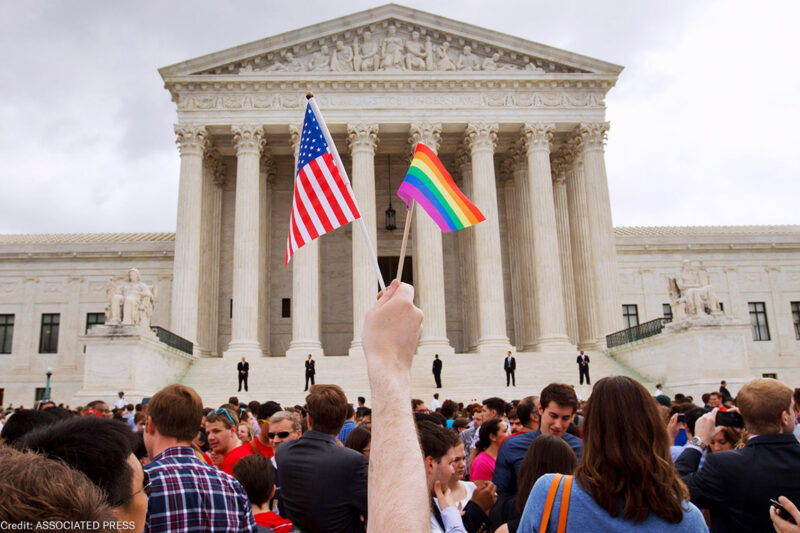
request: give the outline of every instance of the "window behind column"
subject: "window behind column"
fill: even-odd
[[[669,321],[673,321],[673,315],[672,311],[671,304],[667,303],[663,303],[665,304],[662,304],[662,314],[665,319]]]
[[[791,302],[791,309],[792,313],[795,336],[797,340],[800,340],[800,302]]]
[[[0,354],[10,354],[12,349],[14,318],[14,314],[5,314],[0,316]]]
[[[41,331],[40,338],[39,353],[57,353],[58,347],[58,340],[60,316],[59,314],[42,314]]]
[[[94,325],[100,325],[105,324],[105,313],[87,313],[86,326],[86,332],[88,333],[89,329]]]
[[[769,341],[770,337],[765,304],[764,302],[749,302],[748,304],[754,341]]]
[[[634,327],[639,325],[638,310],[638,306],[635,304],[623,304],[623,316],[626,330],[628,328]]]

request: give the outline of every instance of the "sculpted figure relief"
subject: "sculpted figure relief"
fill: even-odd
[[[322,45],[319,51],[312,54],[308,67],[312,71],[326,71],[330,70],[331,54],[327,45]]]
[[[464,46],[463,51],[460,55],[458,59],[457,66],[458,70],[480,70],[480,61],[478,57],[471,52],[471,47],[467,45],[468,46]]]
[[[456,65],[452,58],[449,56],[450,43],[446,41],[436,48],[435,55],[435,65],[437,70],[444,71],[452,71],[456,70]]]
[[[354,60],[356,70],[367,71],[374,71],[378,69],[380,64],[379,45],[372,40],[371,32],[365,31],[363,34],[363,43],[359,49],[357,37],[355,43],[355,47],[356,56]]]
[[[345,45],[343,41],[339,40],[336,43],[335,48],[332,54],[330,64],[331,70],[339,72],[353,71],[354,67],[353,63],[354,55],[353,48],[348,45]]]
[[[403,69],[403,65],[404,58],[403,54],[404,46],[404,40],[396,34],[397,30],[393,24],[388,27],[388,35],[384,39],[381,46],[381,70]]]
[[[672,302],[672,306],[676,321],[687,317],[708,314],[717,315],[722,313],[718,299],[711,286],[710,277],[701,261],[695,261],[685,260],[682,265],[681,272],[676,277],[667,277],[667,284]]]
[[[106,325],[131,325],[149,327],[154,307],[155,294],[156,292],[153,286],[145,284],[141,280],[139,272],[136,268],[132,268],[128,271],[127,280],[116,282],[112,279],[108,282],[107,289]]]
[[[405,58],[405,62],[407,70],[427,70],[432,63],[431,52],[431,41],[429,36],[424,44],[418,40],[420,36],[418,32],[414,30],[410,40],[405,43],[405,47],[407,51]]]
[[[285,64],[277,61],[266,69],[265,70],[270,72],[279,71],[300,71],[303,67],[302,63],[294,57],[294,55],[290,52],[286,52],[285,56],[286,62]]]

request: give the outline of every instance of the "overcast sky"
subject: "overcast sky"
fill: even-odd
[[[614,225],[799,224],[800,170],[797,128],[800,123],[800,71],[798,64],[800,2],[674,1],[449,1],[407,1],[405,5],[622,65],[626,68],[606,99],[611,128],[606,157]],[[0,47],[3,51],[3,67],[0,71],[0,233],[175,231],[179,161],[172,130],[177,112],[156,70],[160,67],[372,7],[382,2],[153,1],[111,2],[107,0],[58,2],[1,0],[0,5]]]

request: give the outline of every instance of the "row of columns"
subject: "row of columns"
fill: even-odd
[[[603,153],[607,124],[580,124],[568,144],[551,156],[554,124],[532,122],[521,127],[519,141],[510,149],[504,184],[516,343],[518,350],[571,350],[576,345],[592,348],[602,343],[602,334],[619,329],[619,309],[616,282],[616,257]],[[178,125],[176,130],[181,162],[171,326],[176,333],[196,343],[196,352],[202,355],[213,352],[219,279],[218,265],[202,258],[219,254],[221,192],[218,184],[224,171],[220,158],[209,147],[207,132],[203,126]],[[469,350],[498,353],[511,348],[506,332],[502,259],[494,155],[499,124],[482,122],[468,124],[456,166],[462,178],[464,192],[483,212],[487,220],[457,235],[464,259],[465,344]],[[261,158],[266,145],[261,125],[233,125],[232,130],[237,159],[234,227],[232,335],[226,354],[247,356],[268,353],[268,294],[268,253],[260,243],[268,242],[267,183],[260,174]],[[415,209],[413,225],[414,275],[418,304],[426,316],[419,351],[443,354],[454,352],[447,336],[441,230],[421,209]],[[292,338],[287,355],[323,354],[320,323],[320,242],[314,241],[298,250],[292,261]],[[378,124],[358,123],[347,125],[348,146],[352,157],[351,183],[373,243],[377,237],[374,158],[378,147]],[[349,353],[360,354],[363,320],[377,293],[372,260],[363,238],[352,238],[353,278],[353,338]],[[411,123],[408,140],[412,151],[420,141],[438,152],[442,127],[440,123]],[[299,126],[289,126],[296,163],[301,131]]]

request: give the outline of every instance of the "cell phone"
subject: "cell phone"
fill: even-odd
[[[776,514],[781,518],[791,523],[796,525],[796,521],[794,519],[790,514],[779,502],[774,499],[770,499],[770,504],[776,508]]]
[[[685,414],[681,413],[679,413],[677,419],[678,423],[685,423]]]
[[[743,418],[739,413],[735,412],[728,412],[718,411],[716,415],[715,422],[715,426],[725,426],[729,427],[742,428],[744,427]]]

